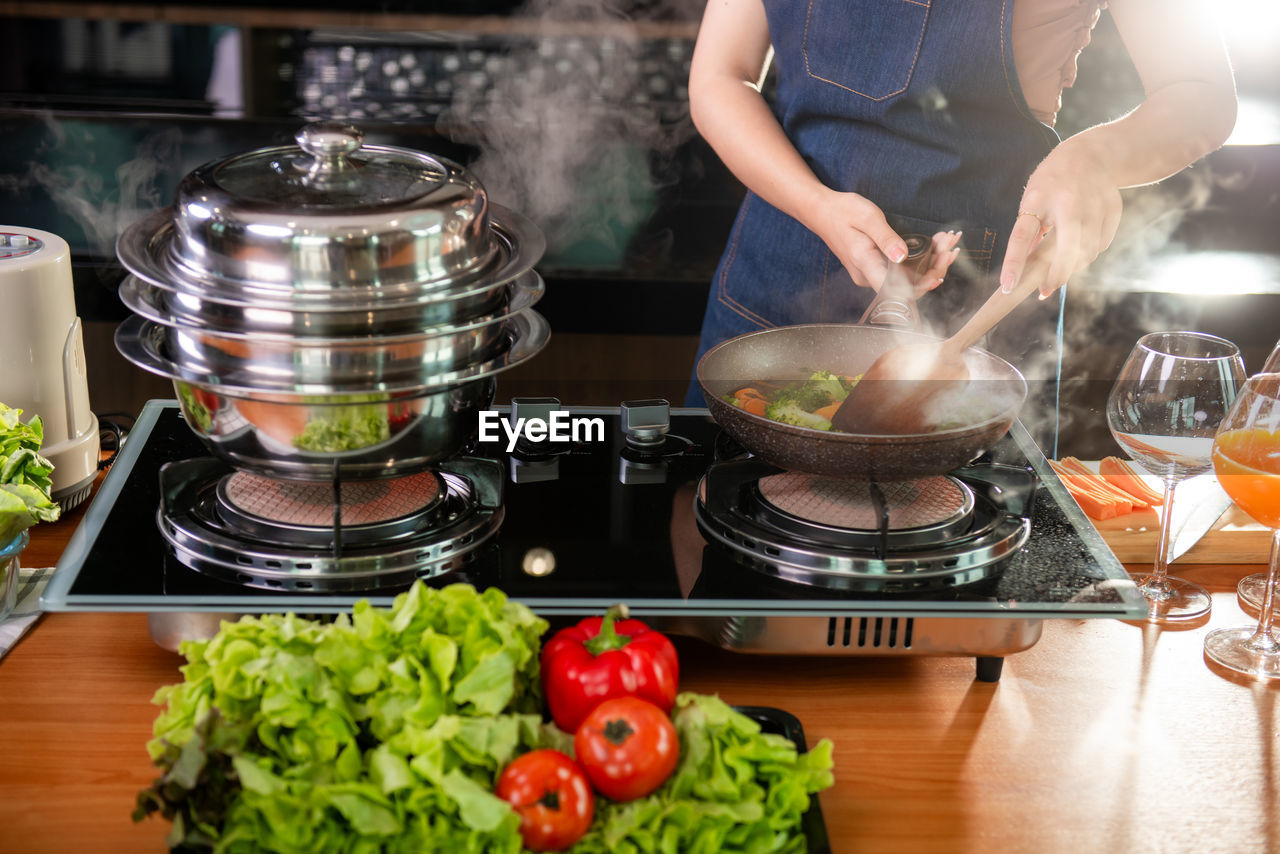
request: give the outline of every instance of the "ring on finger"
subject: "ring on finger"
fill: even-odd
[[[1020,210],[1017,214],[1017,218],[1024,216],[1030,216],[1036,219],[1039,225],[1039,229],[1041,234],[1047,233],[1052,227],[1047,225],[1042,217],[1038,214],[1032,211],[1024,210]]]

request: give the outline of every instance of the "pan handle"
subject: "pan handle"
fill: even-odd
[[[858,321],[858,325],[881,326],[919,330],[921,325],[916,306],[914,275],[927,266],[932,241],[922,235],[909,235],[904,239],[908,248],[907,257],[900,263],[889,262],[885,279],[872,302]]]

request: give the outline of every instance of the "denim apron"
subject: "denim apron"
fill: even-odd
[[[919,311],[937,335],[949,334],[997,288],[996,278],[1026,178],[1059,140],[1054,131],[1033,117],[1018,86],[1011,43],[1012,0],[764,0],[775,57],[777,86],[774,110],[789,139],[826,187],[861,194],[878,205],[901,237],[930,236],[939,230],[962,229],[961,253],[943,285],[920,300]],[[751,192],[746,193],[711,285],[698,356],[726,338],[772,326],[819,322],[855,322],[875,294],[856,285],[819,237]],[[1043,304],[1032,298],[999,326],[983,344],[1014,364],[1035,383],[1043,406],[1045,380],[1054,381],[1058,368],[1061,293]],[[704,402],[694,379],[685,402],[698,406]]]

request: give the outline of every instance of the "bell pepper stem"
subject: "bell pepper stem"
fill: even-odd
[[[617,633],[615,629],[615,622],[619,619],[627,619],[629,611],[626,605],[620,603],[609,608],[603,618],[598,634],[586,640],[583,645],[595,657],[607,651],[621,649],[630,641],[631,636]]]

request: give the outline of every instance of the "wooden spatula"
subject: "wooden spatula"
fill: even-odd
[[[1037,288],[1038,276],[1024,276],[1016,289],[1007,295],[997,290],[954,335],[938,343],[923,342],[895,347],[882,354],[867,370],[832,417],[832,429],[858,434],[879,435],[904,435],[928,432],[936,427],[936,396],[968,381],[969,373],[963,356],[966,351]]]

